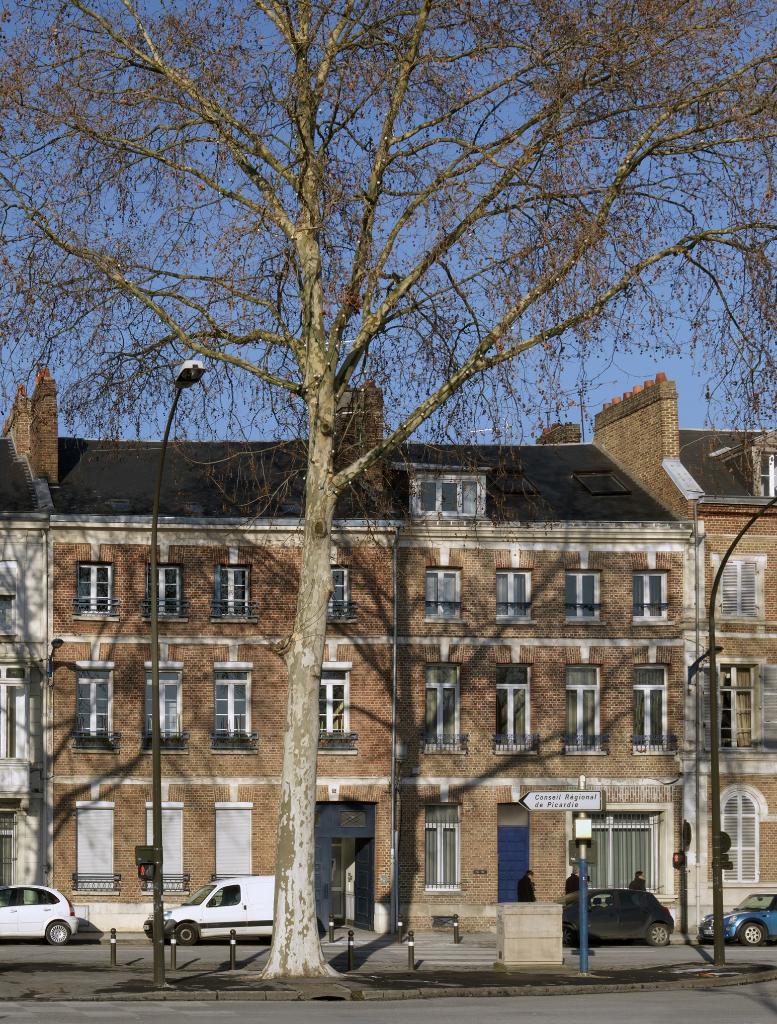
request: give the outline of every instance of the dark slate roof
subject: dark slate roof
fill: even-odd
[[[37,511],[37,505],[31,483],[24,462],[18,458],[12,443],[9,438],[0,438],[0,513]]]
[[[378,490],[369,476],[341,498],[337,511],[338,518],[380,519],[405,517],[409,507],[409,471],[412,465],[487,470],[487,515],[497,521],[670,521],[675,518],[594,445],[579,444],[536,446],[478,446],[407,444],[385,466],[385,487]],[[162,516],[233,516],[297,518],[301,514],[304,489],[305,453],[303,441],[275,442],[200,442],[173,444],[168,451],[161,505]],[[159,442],[111,442],[66,438],[60,440],[60,485],[51,488],[55,514],[146,515],[150,513],[159,451]],[[626,494],[594,496],[572,474],[596,471],[612,472],[625,484]]]
[[[752,495],[748,450],[752,435],[742,432],[701,429],[681,429],[679,433],[680,445],[680,460],[706,494],[731,496]]]

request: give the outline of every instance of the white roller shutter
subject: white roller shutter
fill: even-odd
[[[216,874],[222,876],[251,874],[251,818],[252,812],[250,807],[216,807]]]
[[[729,857],[733,865],[732,870],[723,871],[724,880],[734,882],[758,882],[759,858],[758,853],[759,831],[758,810],[753,800],[745,794],[737,794],[728,798],[723,808],[722,817],[723,831],[729,835],[731,842]]]
[[[777,750],[777,665],[764,665],[762,669],[762,730],[763,746],[765,750]]]
[[[183,875],[182,841],[183,807],[165,807],[163,804],[162,813],[163,876]],[[147,843],[152,846],[153,840],[153,834],[152,811],[151,806],[147,803]]]
[[[113,875],[113,833],[114,809],[112,805],[100,807],[77,807],[77,874]]]

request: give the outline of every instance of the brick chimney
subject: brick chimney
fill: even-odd
[[[44,368],[37,375],[35,388],[32,397],[28,397],[23,384],[18,387],[14,404],[3,428],[3,434],[11,436],[18,455],[27,457],[33,477],[44,477],[51,483],[58,483],[58,414],[55,382],[50,375],[48,369]]]
[[[679,458],[679,431],[676,383],[667,379],[665,373],[657,373],[656,377],[635,385],[621,397],[615,396],[594,418],[594,442],[617,462],[661,502],[680,511],[681,496],[663,469],[662,463],[665,458]]]
[[[361,387],[349,390],[341,400],[336,413],[336,465],[343,466],[350,463],[377,444],[384,436],[384,400],[382,391],[373,381],[368,380]],[[380,486],[382,482],[382,468],[379,463],[367,471],[364,478],[374,486]]]
[[[536,443],[546,445],[571,444],[579,444],[581,441],[581,429],[578,424],[570,423],[556,423],[548,427],[544,428],[540,436],[537,438]]]

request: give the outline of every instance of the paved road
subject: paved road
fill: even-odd
[[[707,1024],[773,1024],[777,1015],[777,982],[739,988],[700,992],[688,991],[507,999],[449,999],[380,1004],[364,1003],[318,1003],[314,1010],[309,1003],[168,1003],[111,1003],[109,1009],[111,1024],[205,1024],[253,1024],[310,1024],[314,1013],[316,1024],[395,1024],[401,1019],[402,1024],[462,1024],[505,1024],[528,1019],[534,1024],[619,1024],[654,1024],[673,1020],[702,1021]],[[0,1024],[86,1024],[107,1019],[106,1005],[90,1003],[53,1003],[41,1004],[0,1002]]]

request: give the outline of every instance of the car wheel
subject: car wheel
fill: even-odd
[[[64,946],[70,941],[71,935],[70,929],[66,923],[62,921],[53,921],[47,925],[45,933],[45,938],[48,943],[55,946]]]
[[[669,944],[670,938],[670,929],[664,922],[654,922],[648,929],[646,935],[647,942],[653,946],[665,946]]]
[[[572,947],[577,945],[577,934],[573,928],[565,925],[562,930],[562,942],[565,947]]]
[[[183,945],[193,945],[197,943],[199,939],[199,932],[197,926],[190,922],[184,922],[176,927],[175,934],[177,943]]]
[[[761,925],[754,921],[748,921],[741,926],[737,934],[738,941],[743,945],[748,946],[761,946],[765,941],[767,936],[766,929]]]

